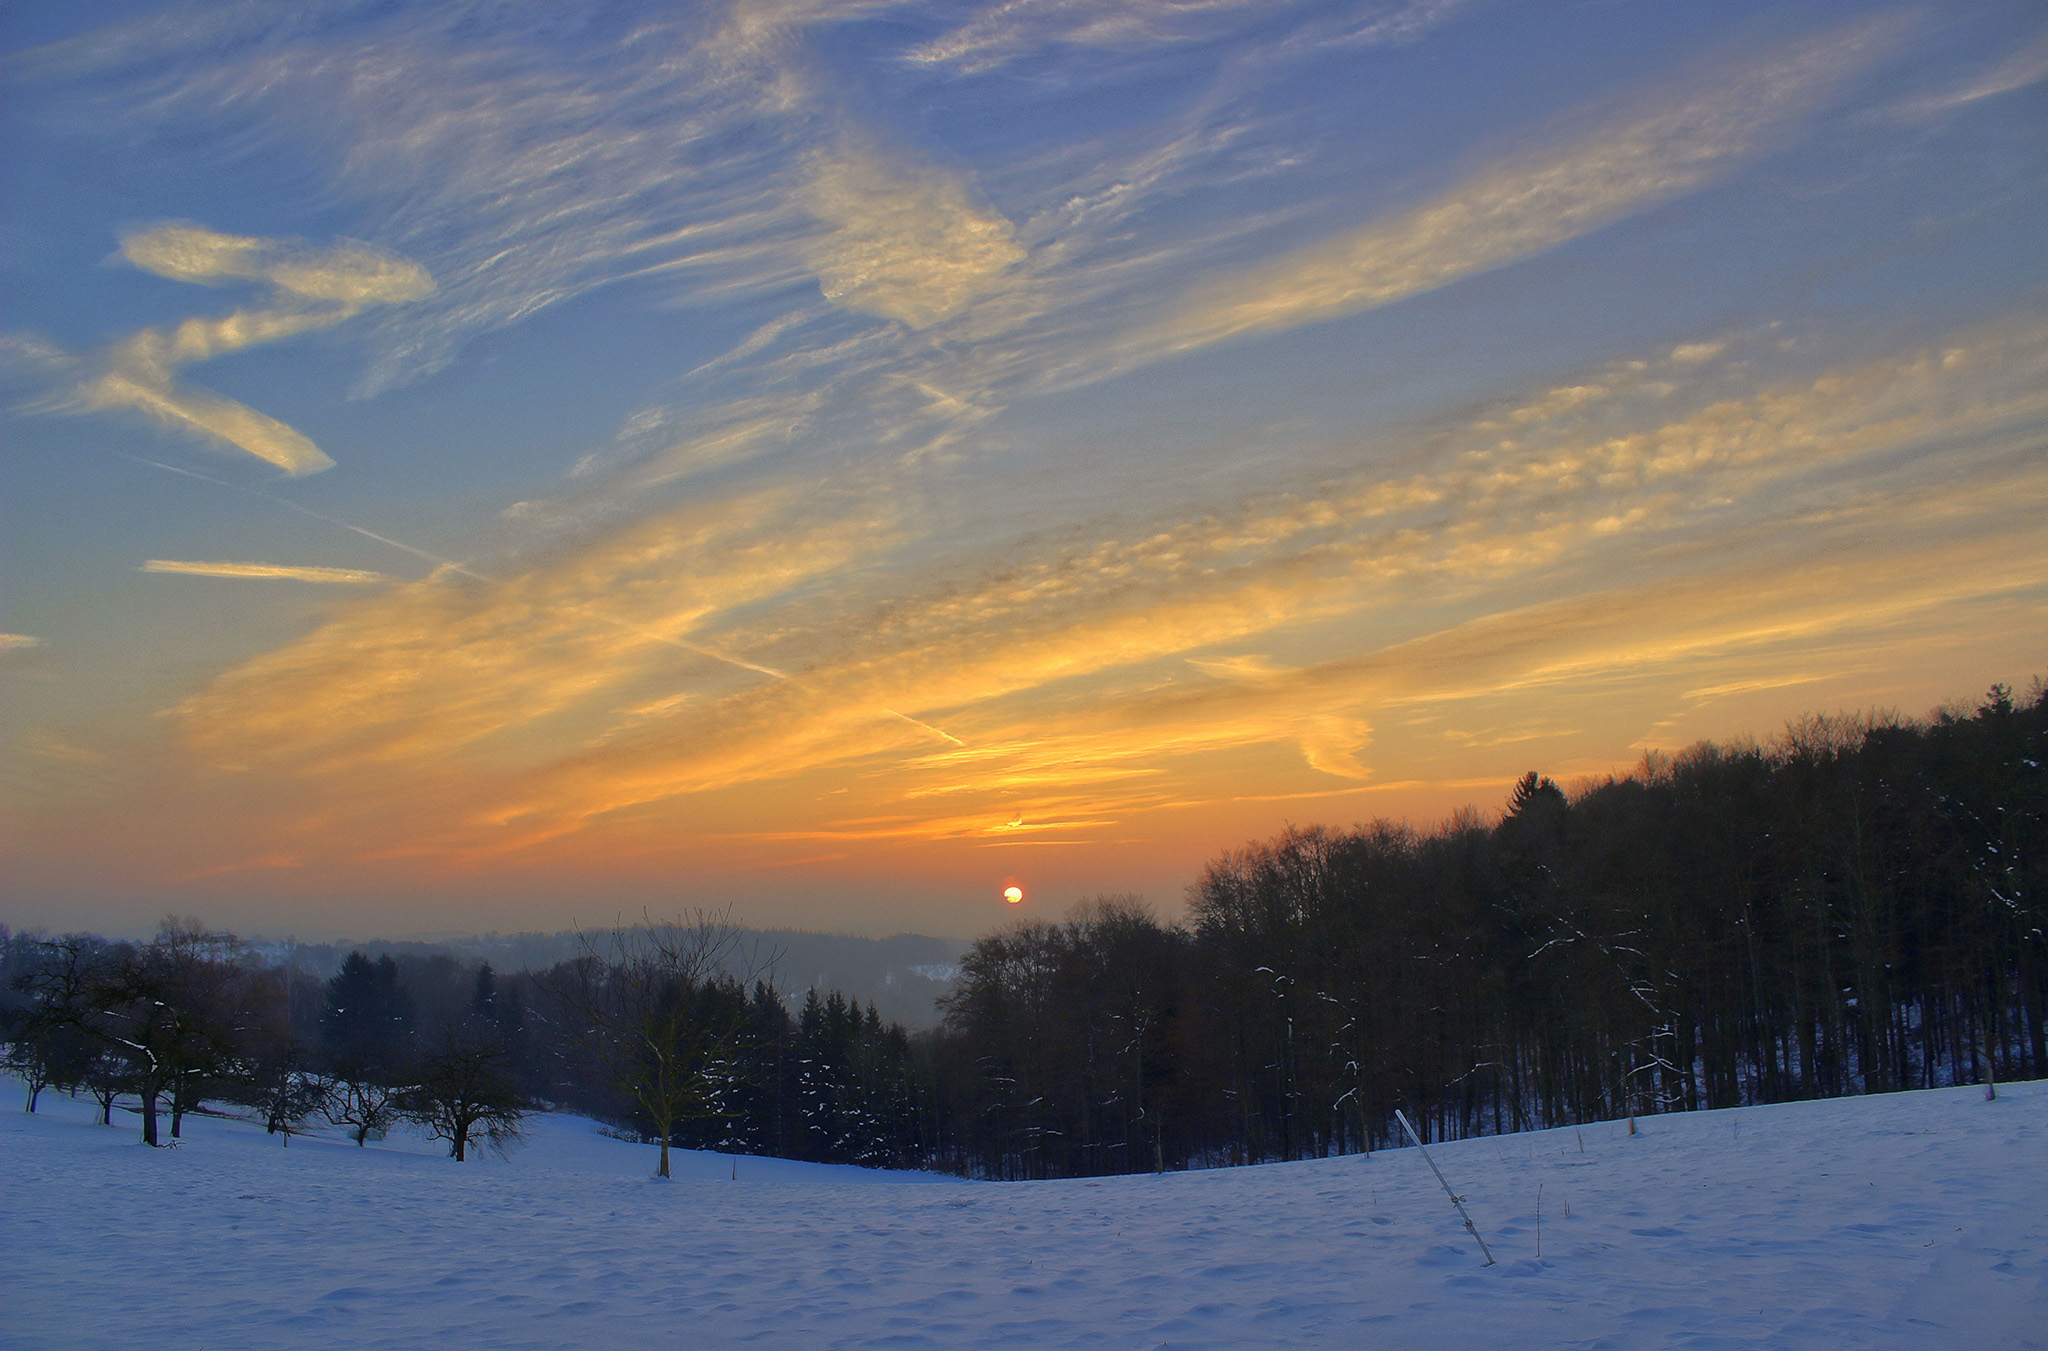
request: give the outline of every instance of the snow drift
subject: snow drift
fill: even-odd
[[[578,1118],[543,1116],[511,1156],[456,1165],[426,1140],[396,1137],[364,1150],[319,1134],[281,1144],[243,1121],[191,1118],[179,1149],[143,1149],[133,1129],[98,1126],[88,1105],[46,1092],[38,1115],[1,1111],[0,1345],[11,1347],[399,1348],[878,1347],[1560,1347],[1983,1348],[2048,1346],[2048,1082],[1909,1093],[1645,1118],[1633,1137],[1622,1122],[1430,1146],[1500,1261],[1488,1269],[1416,1151],[1239,1169],[1039,1183],[999,1184],[684,1152],[674,1182],[651,1181],[654,1150],[603,1137]]]

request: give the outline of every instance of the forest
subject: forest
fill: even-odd
[[[4,935],[6,1068],[25,1082],[29,1111],[45,1089],[92,1094],[108,1124],[118,1103],[137,1117],[145,1144],[178,1139],[185,1114],[217,1107],[253,1114],[284,1141],[316,1121],[343,1128],[359,1146],[407,1122],[448,1143],[452,1157],[517,1144],[522,1117],[541,1108],[583,1113],[623,1137],[663,1145],[657,1171],[668,1175],[667,1145],[873,1166],[922,1167],[930,1131],[914,1115],[933,1095],[919,1083],[910,1033],[835,993],[808,992],[796,1006],[746,970],[766,964],[725,916],[699,911],[687,919],[587,934],[583,953],[542,970],[505,973],[447,955],[349,955],[325,981],[299,965],[268,962],[234,937],[173,917],[146,943],[113,942],[94,935]]]
[[[575,957],[517,973],[443,956],[350,955],[330,977],[271,962],[193,921],[168,921],[150,943],[5,934],[7,1066],[29,1090],[83,1093],[137,1116],[150,1144],[194,1110],[242,1110],[284,1137],[324,1119],[362,1144],[405,1120],[448,1142],[452,1156],[516,1143],[521,1115],[540,1106],[585,1113],[626,1138],[683,1147],[1021,1179],[1217,1166],[1366,1151],[1392,1142],[1396,1108],[1433,1140],[1667,1112],[2048,1075],[2048,688],[2007,689],[1927,717],[1804,718],[1769,743],[1705,744],[1569,790],[1531,771],[1493,820],[1470,810],[1431,830],[1381,820],[1347,829],[1302,826],[1215,858],[1189,890],[1184,920],[1163,922],[1136,896],[1095,897],[1060,922],[1026,921],[974,943],[935,1031],[911,1033],[832,991],[780,992],[719,913],[590,934]]]

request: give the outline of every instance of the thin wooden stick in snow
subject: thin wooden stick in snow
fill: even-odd
[[[1434,1173],[1460,1215],[1464,1226],[1472,1235],[1486,1258],[1485,1266],[1495,1265],[1490,1250],[1476,1228],[1465,1209],[1462,1198],[1454,1192],[1429,1154],[1415,1130],[1401,1111],[1397,1108],[1396,1116]]]

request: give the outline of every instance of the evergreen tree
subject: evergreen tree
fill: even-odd
[[[397,964],[388,954],[372,962],[360,950],[352,952],[328,984],[320,1019],[321,1052],[326,1065],[339,1077],[393,1083],[403,1076],[414,1032],[413,1002],[401,986]]]

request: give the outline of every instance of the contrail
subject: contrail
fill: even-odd
[[[293,501],[184,468],[123,452],[114,452],[135,462],[207,483],[286,508],[308,518],[359,535],[434,564],[438,570],[450,571],[490,585],[500,584],[502,579],[477,571],[466,564],[396,540],[367,529],[317,512]],[[786,673],[653,630],[629,620],[583,605],[572,611],[650,640],[768,677],[801,685]]]
[[[386,537],[361,527],[330,517],[289,500],[188,469],[124,452],[115,452],[123,457],[157,469],[190,478],[280,506],[314,520],[349,531],[435,564],[439,568],[451,570],[481,581],[493,581],[460,563]]]
[[[936,727],[891,708],[884,708],[883,711],[897,718],[930,732],[954,745],[964,747],[967,743]]]
[[[116,450],[117,455],[154,468],[207,483],[286,508],[308,518],[359,535],[434,564],[437,570],[450,571],[490,585],[501,584],[501,580],[453,560],[307,508],[293,501],[181,467]],[[792,674],[647,628],[641,624],[580,604],[572,612],[610,625],[640,637],[795,686],[808,693],[816,692]],[[938,728],[884,706],[879,711],[923,729],[958,747],[967,743]]]

